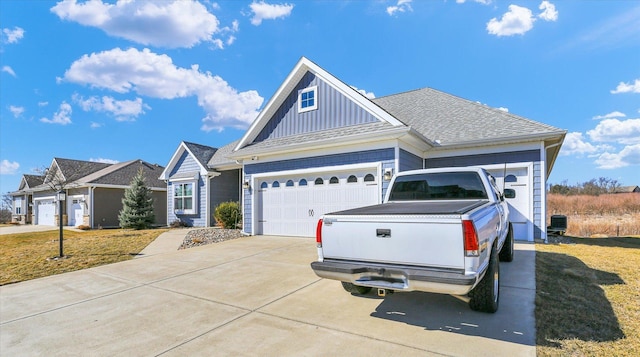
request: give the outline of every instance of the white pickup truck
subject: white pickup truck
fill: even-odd
[[[505,196],[512,199],[516,192],[508,189],[501,193],[491,175],[481,168],[447,168],[443,169],[428,169],[402,172],[392,179],[383,204],[326,214],[318,222],[316,236],[319,259],[310,265],[319,277],[341,281],[346,291],[356,294],[365,294],[375,287],[380,297],[395,291],[420,291],[456,295],[469,295],[469,305],[474,310],[493,313],[498,310],[500,282],[499,261],[512,261],[514,253],[514,237]]]

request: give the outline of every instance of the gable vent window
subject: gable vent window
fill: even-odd
[[[302,90],[299,92],[298,103],[298,112],[301,113],[317,109],[317,86],[313,86]]]

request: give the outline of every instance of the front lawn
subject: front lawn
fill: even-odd
[[[108,264],[131,259],[157,237],[168,229],[132,230],[109,229],[80,232],[64,230],[63,238],[65,259],[51,259],[59,255],[59,230],[42,232],[0,235],[0,285],[8,284],[36,278]]]
[[[536,306],[537,352],[539,356],[640,356],[640,238],[572,238],[573,244],[536,244]]]

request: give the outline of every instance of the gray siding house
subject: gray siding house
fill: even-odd
[[[165,168],[139,160],[134,160],[115,164],[111,164],[58,158],[54,158],[45,175],[24,175],[18,190],[12,193],[14,210],[12,220],[22,224],[57,226],[59,221],[59,208],[54,187],[59,187],[59,183],[64,183],[66,198],[62,210],[63,226],[88,226],[92,228],[110,228],[119,226],[118,215],[122,207],[122,200],[124,193],[139,170],[143,170],[147,186],[152,192],[154,199],[154,212],[156,216],[156,226],[166,226],[166,183],[158,179],[158,175]],[[49,180],[56,180],[56,184],[52,184]]]
[[[566,131],[429,88],[425,88],[374,99],[368,98],[309,60],[302,57],[241,139],[218,149],[182,142],[161,177],[168,182],[168,220],[181,215],[197,225],[209,226],[214,222],[210,217],[216,202],[222,202],[222,187],[230,188],[223,200],[240,200],[243,210],[243,232],[252,235],[281,235],[310,237],[314,235],[317,219],[324,213],[382,202],[392,175],[405,170],[453,166],[477,166],[485,168],[492,173],[501,187],[516,189],[517,197],[509,200],[516,237],[521,240],[545,239],[546,201],[545,183],[565,137]]]

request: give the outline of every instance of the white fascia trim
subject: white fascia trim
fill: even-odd
[[[427,159],[439,158],[457,156],[463,156],[483,154],[501,153],[521,151],[538,150],[539,148],[539,142],[530,142],[532,143],[506,144],[493,146],[458,148],[450,148],[447,150],[430,150],[425,153],[424,157]]]
[[[251,190],[255,193],[251,195],[251,210],[252,222],[250,235],[256,235],[255,231],[257,226],[256,197],[258,188],[256,186],[256,181],[268,177],[305,175],[319,173],[351,171],[371,169],[376,170],[376,178],[380,188],[382,188],[382,180],[381,173],[382,165],[379,161],[375,163],[353,164],[323,167],[311,168],[307,169],[289,170],[269,172],[251,175]],[[381,189],[378,196],[378,202],[381,202]]]
[[[323,69],[305,57],[302,57],[295,66],[263,109],[258,115],[244,135],[233,150],[236,151],[242,148],[252,141],[279,107],[280,105],[297,83],[307,71],[311,71],[318,77],[332,86],[342,94],[357,103],[381,121],[385,121],[395,126],[407,126],[392,116],[363,95]]]
[[[208,169],[202,165],[196,157],[189,149],[182,140],[178,148],[174,153],[174,154],[166,167],[159,177],[160,180],[169,180],[169,174],[176,164],[183,152],[187,152],[194,160],[200,168],[200,173],[204,175],[208,173]]]
[[[54,200],[55,202],[55,196],[44,196],[40,197],[35,197],[34,196],[33,201],[48,200]]]
[[[539,143],[537,142],[542,141],[560,138],[564,133],[563,131],[562,133],[552,134],[547,133],[543,134],[530,134],[510,137],[502,139],[498,139],[494,138],[469,141],[451,144],[442,144],[433,148],[432,150],[446,150],[461,149],[475,147],[488,146],[486,147],[512,144]]]

